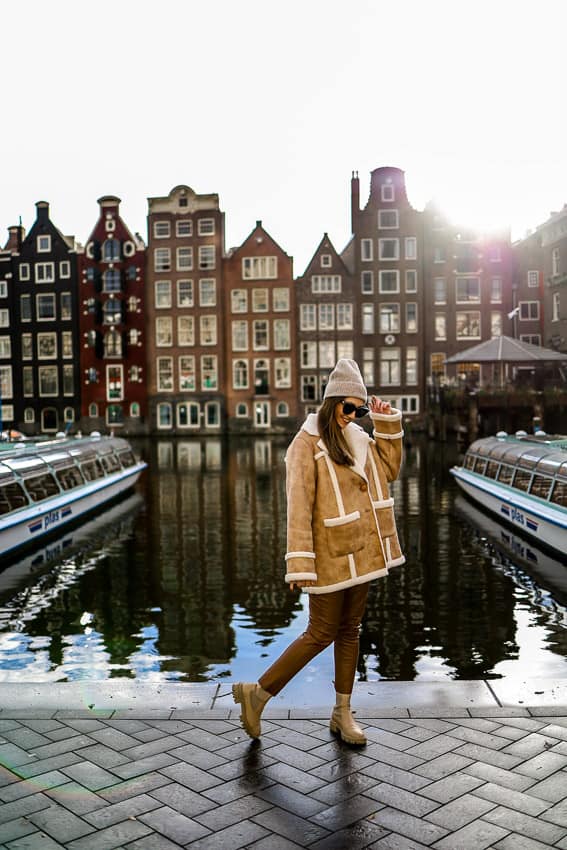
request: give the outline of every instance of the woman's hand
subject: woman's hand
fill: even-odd
[[[369,407],[371,412],[377,414],[391,414],[392,410],[390,402],[381,400],[381,399],[375,396],[371,396],[369,403]]]
[[[312,580],[300,580],[296,581],[291,581],[289,584],[290,590],[294,590],[295,587],[299,588],[315,586],[316,582]]]

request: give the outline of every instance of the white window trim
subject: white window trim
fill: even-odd
[[[378,242],[379,244],[379,252],[378,257],[381,262],[396,262],[400,260],[400,241],[398,237],[386,237],[384,238],[379,238]],[[395,252],[395,256],[391,257],[386,257],[383,255],[384,247],[385,243],[391,243],[389,242],[395,243],[396,248]]]

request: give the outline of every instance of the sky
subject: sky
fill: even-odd
[[[563,57],[567,15],[566,0],[326,0],[96,0],[27,0],[2,4],[0,12],[0,243],[6,243],[8,226],[22,222],[28,230],[35,219],[35,201],[47,200],[55,226],[84,244],[98,217],[98,197],[118,194],[125,224],[146,237],[147,197],[166,195],[175,185],[186,184],[199,193],[217,192],[226,215],[226,248],[242,243],[259,219],[284,250],[294,257],[294,272],[301,275],[326,231],[340,252],[350,238],[350,180],[353,169],[360,174],[362,204],[368,196],[370,171],[387,164],[405,170],[409,200],[419,210],[433,198],[453,220],[482,227],[510,226],[513,239],[521,238],[567,202],[566,122]]]

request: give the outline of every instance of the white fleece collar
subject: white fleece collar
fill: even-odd
[[[354,459],[354,465],[350,468],[365,480],[367,479],[364,469],[369,445],[371,439],[365,430],[354,422],[350,422],[343,431],[349,449]],[[318,415],[315,413],[309,413],[302,427],[309,435],[319,437],[318,420]],[[323,440],[319,439],[318,445],[324,452],[328,451]]]

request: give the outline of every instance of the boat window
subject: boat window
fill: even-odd
[[[538,462],[537,467],[537,473],[546,473],[553,476],[559,469],[563,461],[563,455],[556,453],[542,457]]]
[[[567,508],[567,480],[556,479],[550,499],[553,503]]]
[[[514,467],[502,464],[499,471],[498,476],[498,481],[502,483],[502,484],[511,485],[512,480],[514,471]]]
[[[13,481],[0,486],[0,515],[5,514],[22,507],[28,505],[28,500],[22,487],[18,482]]]
[[[56,472],[56,476],[62,489],[66,491],[82,485],[84,481],[80,471],[78,467],[73,466],[67,468],[61,469]]]
[[[95,459],[93,460],[88,460],[81,463],[81,469],[86,481],[92,481],[104,477],[104,472],[99,460]]]
[[[533,495],[543,499],[548,499],[550,490],[551,489],[552,479],[544,476],[535,474],[531,485],[530,492]]]
[[[55,495],[59,494],[59,488],[56,481],[51,473],[44,473],[39,475],[25,479],[25,486],[30,497],[33,502],[38,502]]]
[[[486,477],[493,479],[497,478],[499,463],[493,460],[488,462],[485,473]]]
[[[135,465],[136,461],[132,451],[129,449],[125,449],[127,450],[121,451],[118,455],[123,468],[127,468]]]
[[[515,472],[513,483],[513,488],[526,492],[528,491],[529,485],[532,477],[532,473],[530,471],[518,468],[517,468]]]
[[[476,461],[474,468],[474,472],[480,475],[484,475],[486,467],[486,459],[478,457],[477,456]]]
[[[106,455],[99,457],[103,467],[107,474],[115,473],[121,469],[120,463],[118,459],[115,455],[110,453]]]
[[[465,458],[464,464],[464,468],[467,469],[472,470],[474,466],[475,461],[475,457],[471,454],[467,454]]]

